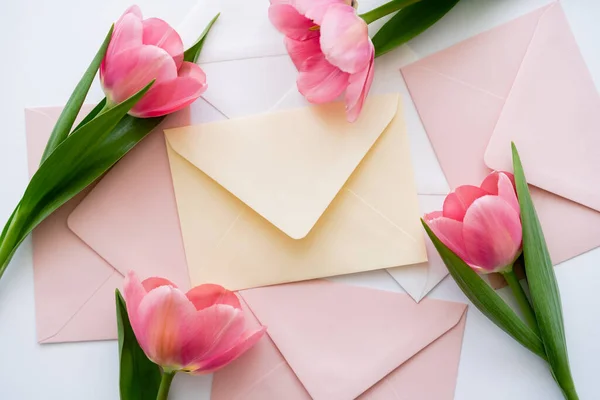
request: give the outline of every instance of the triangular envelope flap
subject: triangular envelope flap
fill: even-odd
[[[268,327],[269,335],[311,396],[316,400],[343,400],[357,397],[458,323],[466,308],[464,304],[425,299],[419,304],[402,294],[321,281],[311,281],[302,283],[274,286],[239,292],[260,322]]]
[[[344,105],[340,102],[200,125],[164,131],[172,149],[198,168],[291,238],[300,239],[307,235],[375,142],[394,117],[398,109],[398,94],[371,97],[366,101],[359,119],[354,123],[347,123]]]
[[[507,97],[535,31],[540,17],[549,7],[544,7],[526,15],[461,42],[445,50],[433,54],[401,69],[405,71],[417,68],[426,69],[439,74],[460,84],[465,84],[503,99]]]
[[[570,28],[566,15],[559,4],[555,4],[542,17],[513,88],[499,119],[485,154],[485,161],[490,168],[512,170],[511,144],[513,140],[521,155],[529,183],[594,209],[600,211],[600,190],[598,185],[590,183],[596,181],[600,165],[598,154],[600,147],[600,96]]]

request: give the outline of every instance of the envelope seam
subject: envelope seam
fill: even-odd
[[[276,370],[281,368],[282,366],[287,364],[285,360],[284,360],[282,361],[281,361],[275,366],[257,380],[248,388],[243,393],[238,396],[236,396],[234,400],[241,399],[248,395],[250,393],[262,382],[276,371]]]
[[[356,193],[350,189],[346,188],[346,191],[352,194],[353,195],[365,205],[378,215],[404,234],[415,243],[418,243],[416,239],[403,229],[374,207],[370,204],[364,199]]]
[[[112,278],[115,273],[120,274],[115,268],[109,275],[93,292],[77,309],[57,331],[57,332],[42,339],[38,342],[42,343],[51,339],[59,335],[62,331],[82,310],[91,300],[106,283]]]
[[[281,352],[279,348],[269,334],[268,328],[265,336],[270,340],[275,349],[278,353],[281,356],[282,360],[279,364],[275,366],[265,374],[248,389],[243,395],[246,395],[261,382],[284,364],[289,365],[286,358]],[[244,297],[243,292],[237,291],[238,294],[241,299],[246,305],[248,310],[258,322],[262,325],[262,323],[250,306],[248,302]],[[294,375],[299,381],[304,390],[308,392],[308,391],[304,385],[299,379],[293,370],[290,365],[290,368],[294,374]],[[235,400],[241,399],[242,393],[239,397],[238,395]]]
[[[506,101],[506,99],[494,93],[478,87],[469,83],[451,76],[440,72],[430,68],[422,66],[418,66],[417,68],[424,70],[428,72],[436,74],[445,78],[449,80],[460,84],[468,87],[474,90],[491,96],[500,100]]]
[[[254,59],[268,58],[283,57],[288,55],[285,53],[280,53],[276,54],[272,54],[252,56],[242,57],[234,57],[214,60],[204,61],[200,60],[199,66],[210,64],[214,64],[226,62],[233,62]]]
[[[291,93],[296,90],[296,85],[293,85],[289,90],[285,92],[285,93],[280,99],[276,101],[274,105],[269,108],[267,112],[270,113],[276,111],[279,106],[287,99],[290,94]]]
[[[397,392],[394,387],[390,382],[387,376],[383,378],[384,380],[384,381],[390,389],[395,399],[400,400],[401,400],[400,396]]]
[[[219,248],[219,247],[239,220],[243,214],[244,213],[244,209],[242,209],[235,218],[218,241],[216,245],[215,244],[215,248]]]
[[[203,95],[200,97],[210,106],[220,114],[224,117],[228,119],[232,119],[229,116],[224,113],[212,103]]]
[[[537,21],[530,40],[528,45],[525,51],[522,59],[507,95],[501,108],[493,128],[491,138],[495,132],[499,122],[503,115],[508,101],[510,98],[515,86],[516,82],[520,75],[525,61],[532,47],[533,42],[536,36],[541,21],[549,11],[560,3],[557,2],[550,5],[540,16]],[[486,147],[486,153],[487,151],[487,145]]]

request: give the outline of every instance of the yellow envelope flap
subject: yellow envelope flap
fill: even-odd
[[[333,103],[187,127],[165,130],[165,136],[172,149],[234,195],[275,226],[293,239],[301,239],[308,234],[356,168],[397,113],[399,100],[397,94],[370,96],[365,103],[360,118],[354,123],[347,123],[344,103]]]

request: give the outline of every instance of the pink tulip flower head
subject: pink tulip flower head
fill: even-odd
[[[182,40],[176,31],[163,20],[156,18],[143,19],[140,7],[131,6],[116,23],[110,43],[100,69],[101,83],[109,105],[122,102],[142,89],[152,81],[156,81],[151,88],[129,113],[134,116],[144,118],[162,116],[176,111],[190,104],[207,89],[206,76],[200,67],[193,63],[184,61],[184,50]]]
[[[350,122],[354,122],[358,117],[373,80],[374,47],[368,35],[367,24],[357,14],[354,8],[346,0],[271,0],[269,15],[271,21],[277,29],[285,35],[285,43],[287,50],[299,73],[297,80],[298,91],[311,103],[324,103],[333,101],[345,91],[345,98],[347,117]]]
[[[424,215],[425,221],[439,239],[458,256],[479,273],[505,272],[510,270],[515,260],[521,254],[522,244],[522,227],[520,217],[520,209],[516,194],[512,175],[504,172],[493,172],[483,182],[480,187],[467,185],[459,187],[445,198],[443,210]]]
[[[253,346],[263,335],[266,329],[262,327],[257,330],[245,330],[245,319],[239,300],[235,294],[218,285],[208,284],[198,286],[185,293],[181,291],[171,282],[162,278],[150,278],[140,282],[135,273],[130,272],[124,282],[124,296],[131,325],[139,344],[150,360],[159,365],[166,371],[179,371],[195,374],[207,374],[223,367],[240,356]]]

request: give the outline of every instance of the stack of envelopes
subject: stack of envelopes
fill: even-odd
[[[90,192],[83,194],[47,219],[34,234],[34,261],[38,338],[41,343],[115,338],[113,292],[130,268],[142,277],[165,276],[184,289],[210,281],[235,290],[421,263],[427,260],[401,102],[397,94],[370,97],[366,103],[361,120],[354,124],[346,123],[343,103],[339,103],[171,129],[163,129],[188,124],[189,116],[184,112],[174,115],[114,167]],[[60,109],[28,109],[27,122],[31,172]]]

